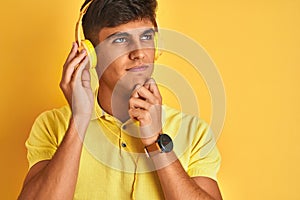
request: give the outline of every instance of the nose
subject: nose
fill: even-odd
[[[136,60],[143,59],[145,57],[145,53],[144,50],[145,50],[140,43],[141,42],[136,42],[134,46],[133,45],[132,50],[129,55],[129,56],[131,60]]]
[[[130,59],[132,60],[136,60],[143,59],[145,57],[145,53],[144,53],[143,49],[137,49],[133,51],[130,53]]]

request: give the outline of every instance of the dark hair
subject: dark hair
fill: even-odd
[[[89,7],[86,13],[83,17],[82,22],[83,31],[86,39],[88,39],[92,42],[94,46],[98,45],[98,34],[101,29],[105,27],[115,27],[122,24],[125,24],[131,21],[137,20],[148,19],[156,26],[156,16],[157,0],[94,0]],[[81,9],[87,4],[91,0],[86,0],[83,5]]]

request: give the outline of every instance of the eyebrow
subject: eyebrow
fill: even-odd
[[[111,38],[122,37],[128,37],[129,35],[129,33],[125,32],[117,32],[115,33],[114,33],[110,35],[106,38],[106,40]]]
[[[142,35],[150,33],[153,34],[155,33],[155,30],[153,28],[149,28],[151,29],[145,30],[142,34]]]
[[[127,32],[117,32],[115,33],[114,33],[108,36],[106,39],[109,39],[119,37],[127,37],[131,35]],[[155,32],[156,31],[152,28],[145,30],[141,35],[152,33],[153,35]]]

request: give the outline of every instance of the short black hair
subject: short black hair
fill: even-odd
[[[82,22],[83,32],[86,39],[90,40],[95,47],[99,43],[98,34],[101,29],[105,27],[115,27],[122,24],[125,24],[131,21],[137,20],[148,19],[156,26],[156,16],[157,0],[94,0],[89,7],[86,13],[83,17]],[[81,9],[88,3],[92,0],[86,0],[83,5]]]

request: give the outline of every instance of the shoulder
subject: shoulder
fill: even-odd
[[[207,123],[205,121],[198,117],[193,115],[184,113],[176,109],[163,105],[163,119],[164,127],[168,127],[169,128],[178,130],[184,128],[184,129],[187,133],[204,132],[208,131],[209,127]]]
[[[221,160],[220,154],[216,145],[216,140],[213,132],[210,127],[208,123],[196,116],[191,115],[183,113],[175,109],[163,105],[165,118],[163,129],[164,132],[171,135],[174,143],[174,150],[180,161],[182,165],[189,175],[191,177],[202,176],[211,178],[217,181],[217,173],[219,169]]]
[[[70,106],[63,106],[63,107],[50,110],[42,112],[36,119],[33,125],[31,130],[30,137],[34,136],[37,137],[49,137],[53,139],[55,138],[56,143],[59,144],[62,139],[68,127],[70,116],[71,118],[71,111],[69,107]]]
[[[27,158],[29,162],[29,167],[31,167],[36,163],[43,160],[50,160],[55,153],[65,134],[69,121],[71,114],[70,108],[67,106],[65,106],[60,108],[56,109],[49,110],[41,113],[36,119],[32,127],[28,138],[26,141],[25,145],[27,149]]]
[[[54,122],[57,126],[58,124],[56,123],[63,124],[67,121],[68,121],[71,115],[71,111],[69,107],[67,106],[63,106],[63,107],[50,110],[45,111],[43,112],[36,118],[35,123],[41,123],[47,125],[55,125],[53,124]]]
[[[202,148],[208,144],[210,144],[208,149],[214,148],[215,144],[215,140],[214,135],[211,129],[208,124],[203,120],[196,116],[190,115],[169,107],[163,105],[164,115],[163,120],[164,124],[163,127],[163,131],[171,136],[177,146],[177,150],[181,153],[178,154],[180,155],[188,149],[186,148],[190,148],[190,150],[197,148]]]

